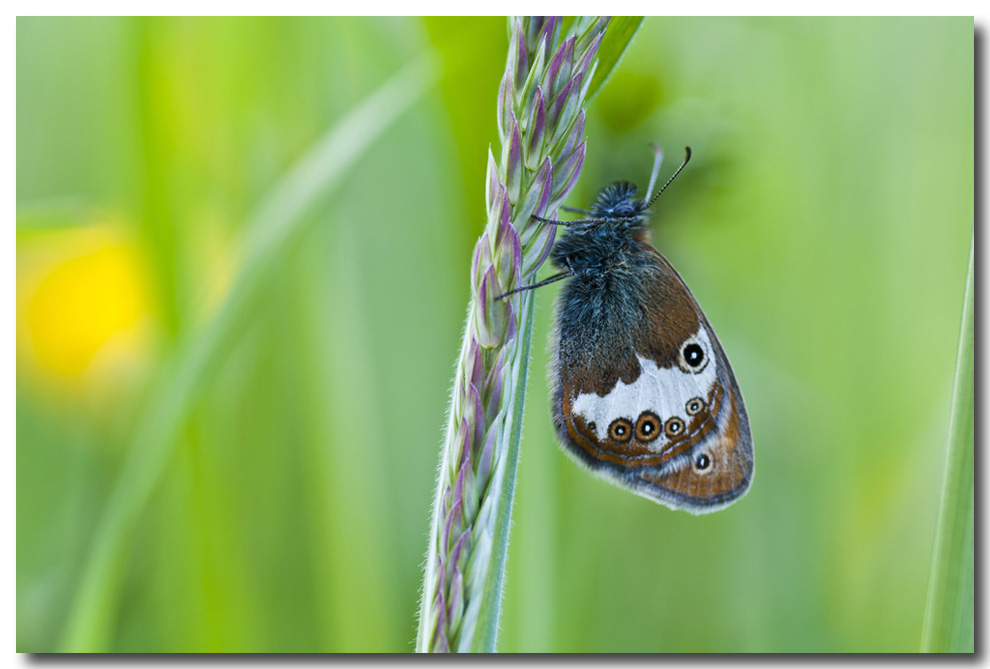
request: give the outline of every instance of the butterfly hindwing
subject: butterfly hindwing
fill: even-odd
[[[643,263],[630,277],[621,277],[621,289],[598,290],[596,300],[587,299],[587,288],[575,279],[564,288],[558,309],[553,374],[554,423],[566,449],[596,472],[633,491],[671,507],[699,513],[720,509],[745,494],[752,479],[754,464],[749,424],[743,400],[726,355],[701,309],[678,274],[660,254],[651,248]]]

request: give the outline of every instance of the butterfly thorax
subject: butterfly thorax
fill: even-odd
[[[617,272],[623,274],[642,266],[641,255],[649,252],[646,229],[648,219],[644,201],[635,197],[636,186],[627,182],[615,182],[602,189],[592,210],[592,214],[588,221],[569,227],[566,235],[556,243],[551,253],[551,260],[556,266],[574,273],[575,278],[594,279],[607,279],[607,275]]]
[[[575,278],[590,278],[623,271],[637,265],[637,256],[648,252],[648,248],[633,236],[633,231],[616,227],[608,224],[603,224],[584,231],[569,231],[563,238],[558,240],[551,251],[551,261],[559,268],[572,271]]]
[[[561,308],[558,313],[561,328],[577,343],[593,331],[599,343],[588,343],[581,346],[618,345],[618,339],[626,340],[631,324],[640,323],[644,317],[644,305],[648,299],[648,285],[654,280],[659,269],[655,250],[646,242],[645,214],[632,203],[633,212],[630,216],[599,216],[608,207],[614,207],[614,211],[622,212],[623,200],[607,201],[607,196],[615,192],[609,186],[596,204],[596,215],[607,220],[569,230],[553,247],[550,258],[554,265],[572,274],[562,291]]]

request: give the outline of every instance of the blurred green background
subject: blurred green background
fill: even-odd
[[[505,19],[17,19],[17,648],[34,652],[60,649],[102,514],[150,401],[180,355],[216,314],[244,265],[245,223],[253,209],[322,134],[408,62],[436,47],[445,75],[362,156],[335,193],[319,202],[248,306],[248,315],[197,387],[166,464],[117,565],[106,651],[411,651],[442,426],[467,300],[471,249],[484,224],[485,162],[495,130],[495,98],[506,47]],[[919,647],[973,214],[973,19],[830,19],[648,18],[616,72],[588,109],[588,158],[571,203],[586,206],[603,183],[620,177],[646,184],[654,139],[675,156],[689,144],[696,158],[656,207],[655,243],[684,276],[719,334],[747,399],[758,469],[750,495],[730,509],[702,518],[668,510],[587,475],[556,447],[549,416],[544,345],[534,349],[499,642],[500,651],[826,652],[915,651]],[[538,294],[537,343],[548,337],[556,286]]]

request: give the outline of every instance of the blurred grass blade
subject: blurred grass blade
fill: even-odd
[[[974,295],[973,245],[971,249],[956,367],[943,481],[933,554],[922,641],[922,652],[974,653]]]
[[[595,95],[615,69],[643,22],[645,17],[639,16],[632,17],[611,17],[607,30],[599,51],[598,64],[588,92],[588,100],[593,99]]]
[[[60,647],[64,652],[103,652],[109,650],[130,539],[141,513],[165,467],[183,421],[205,380],[237,339],[287,246],[316,217],[307,217],[317,203],[338,187],[355,163],[414,102],[436,81],[439,70],[437,58],[431,53],[410,64],[332,127],[261,202],[246,224],[245,260],[225,301],[197,335],[182,344],[149,401],[138,427],[126,462],[99,521]]]

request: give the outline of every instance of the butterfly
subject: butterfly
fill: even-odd
[[[749,422],[743,398],[725,352],[701,308],[678,273],[651,244],[648,226],[649,208],[688,163],[692,152],[687,146],[683,163],[651,199],[663,152],[655,145],[656,158],[646,198],[636,198],[636,185],[618,181],[603,188],[591,210],[563,207],[587,218],[565,221],[533,217],[545,223],[565,227],[567,231],[553,246],[549,259],[562,271],[540,282],[512,290],[500,297],[567,279],[557,304],[552,342],[551,397],[554,426],[566,451],[591,470],[618,485],[667,506],[697,514],[720,510],[746,494],[754,474],[754,456]]]

